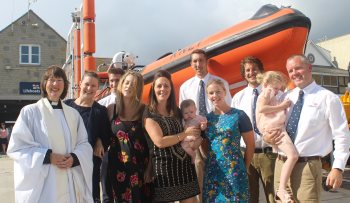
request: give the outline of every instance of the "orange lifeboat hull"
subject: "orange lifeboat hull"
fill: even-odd
[[[209,57],[208,64],[208,69],[210,73],[221,77],[228,81],[232,95],[244,87],[246,84],[240,73],[240,61],[247,56],[255,56],[262,60],[265,70],[277,70],[286,73],[285,66],[286,59],[291,55],[304,53],[305,46],[311,25],[310,19],[295,9],[287,8],[280,8],[270,5],[265,5],[250,19],[233,26],[223,31],[213,35],[194,44],[158,60],[144,67],[142,72],[145,81],[145,85],[143,95],[143,101],[147,103],[151,84],[154,75],[156,71],[161,69],[169,71],[172,75],[172,79],[175,87],[176,97],[178,98],[179,88],[184,82],[195,75],[194,71],[190,66],[190,54],[195,49],[202,49],[206,51]]]

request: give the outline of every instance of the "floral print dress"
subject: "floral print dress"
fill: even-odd
[[[135,203],[146,202],[151,202],[150,197],[151,197],[149,185],[144,184],[144,173],[148,163],[149,152],[146,140],[143,132],[141,120],[133,121],[121,121],[116,114],[112,120],[111,126],[113,134],[109,150],[108,165],[113,191],[114,199],[118,202],[131,202]]]
[[[203,202],[249,202],[248,179],[245,165],[240,148],[240,144],[241,132],[246,132],[251,131],[252,127],[248,117],[243,111],[232,108],[230,111],[222,115],[216,115],[212,112],[207,115],[208,125],[206,133],[209,145],[208,157],[206,161],[203,188]]]

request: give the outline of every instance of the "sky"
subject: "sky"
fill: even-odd
[[[243,0],[126,0],[95,0],[96,28],[96,57],[111,57],[119,51],[126,51],[138,56],[135,64],[147,65],[165,53],[172,52],[185,47],[252,17],[259,8],[266,4],[272,4],[278,6],[289,6],[299,10],[311,19],[312,24],[309,39],[315,42],[340,36],[346,34],[350,34],[350,0]],[[67,39],[68,32],[72,24],[71,13],[82,4],[82,0],[31,0],[29,7],[64,38]],[[28,0],[1,0],[0,13],[0,31],[28,11]]]

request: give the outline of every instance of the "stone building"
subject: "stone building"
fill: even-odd
[[[66,40],[61,36],[50,26],[31,10],[29,11],[0,31],[0,121],[15,121],[18,115],[20,110],[24,105],[35,102],[40,98],[40,82],[42,74],[49,66],[54,64],[62,67],[65,61]]]
[[[315,79],[316,83],[331,91],[336,94],[344,94],[347,89],[348,89],[349,77],[348,71],[343,69],[339,67],[339,64],[335,61],[331,59],[334,58],[333,51],[326,49],[315,43],[309,40],[306,47],[305,54],[312,64],[313,68],[312,69],[313,78]]]

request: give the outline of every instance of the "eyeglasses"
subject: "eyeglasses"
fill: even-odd
[[[59,79],[49,78],[47,81],[51,83],[61,83],[65,81],[63,79]]]

